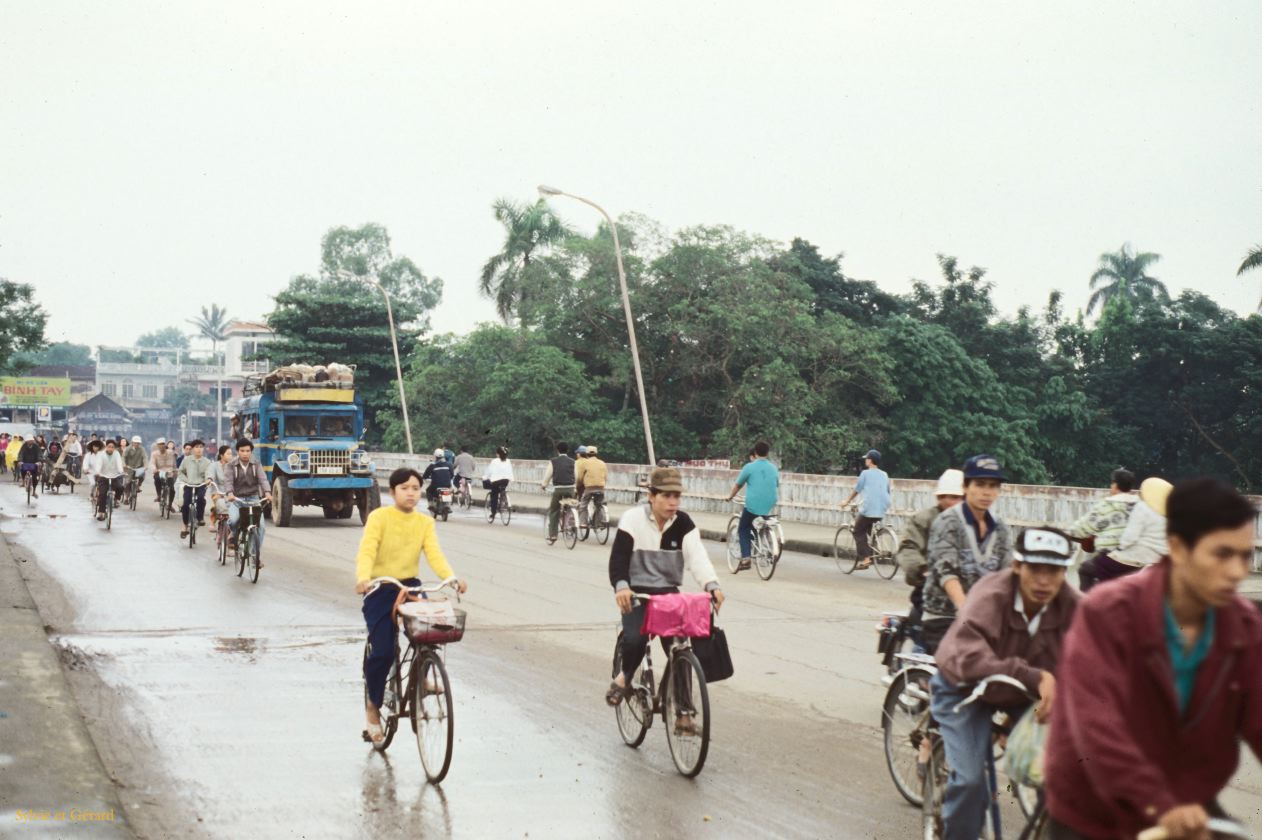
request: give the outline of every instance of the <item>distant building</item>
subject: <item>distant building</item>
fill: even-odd
[[[266,345],[276,338],[275,333],[265,324],[257,322],[237,321],[228,325],[224,348],[225,376],[234,379],[241,378],[256,373],[265,373],[269,368],[270,360],[253,360],[249,358],[265,350]]]
[[[102,394],[96,394],[84,402],[69,409],[69,428],[85,439],[93,433],[103,437],[121,435],[128,438],[132,433],[133,424],[131,414],[121,405],[109,397]]]

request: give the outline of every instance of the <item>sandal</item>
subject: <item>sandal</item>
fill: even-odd
[[[375,744],[381,743],[384,739],[384,729],[380,723],[368,723],[367,729],[363,730],[362,735],[364,741]]]
[[[611,681],[610,687],[605,696],[607,705],[614,707],[618,706],[629,693],[624,687],[619,685],[616,681]]]
[[[869,557],[862,560],[857,563],[854,570],[863,570],[872,568],[873,564],[873,560]]]
[[[696,736],[698,733],[696,723],[691,715],[681,717],[677,717],[675,723],[675,735]]]

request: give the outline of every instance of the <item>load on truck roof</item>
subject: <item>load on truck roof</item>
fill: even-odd
[[[291,364],[274,369],[264,374],[256,374],[247,378],[244,390],[246,396],[265,393],[276,393],[278,399],[287,400],[286,390],[320,393],[327,391],[345,391],[348,395],[344,398],[335,397],[331,394],[324,398],[329,401],[350,402],[349,392],[353,392],[356,366],[337,363],[325,365]]]

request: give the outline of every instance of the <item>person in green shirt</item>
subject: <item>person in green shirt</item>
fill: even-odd
[[[206,485],[212,464],[205,456],[205,442],[198,439],[190,442],[191,454],[183,458],[180,466],[178,476],[183,485],[183,502],[181,508],[182,525],[181,538],[188,537],[188,526],[192,512],[192,501],[196,497],[196,518],[199,527],[205,525],[204,517],[206,498]]]

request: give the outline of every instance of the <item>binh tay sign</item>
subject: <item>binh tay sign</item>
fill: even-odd
[[[69,378],[45,377],[18,377],[6,376],[0,378],[0,405],[11,406],[54,406],[63,407],[71,405],[71,382]]]

